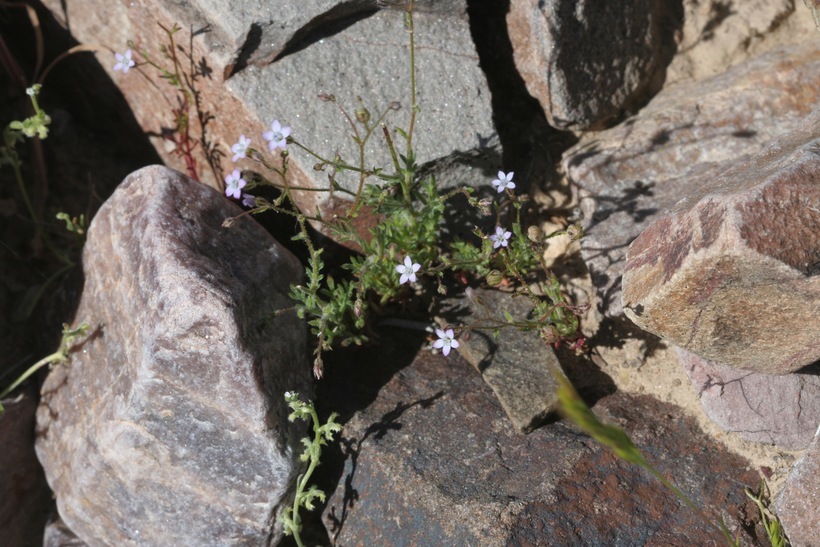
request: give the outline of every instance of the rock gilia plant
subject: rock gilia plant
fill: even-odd
[[[387,125],[390,114],[402,107],[394,102],[375,115],[361,104],[351,114],[332,94],[318,97],[336,106],[348,124],[358,151],[353,162],[313,150],[300,137],[297,129],[275,119],[261,136],[265,146],[258,150],[244,133],[231,148],[233,163],[248,158],[261,166],[260,172],[235,168],[224,177],[226,195],[249,209],[243,214],[260,214],[270,211],[293,218],[297,233],[294,239],[303,242],[307,251],[306,282],[290,288],[295,307],[276,313],[294,313],[306,320],[315,338],[313,371],[318,379],[323,375],[323,353],[334,348],[368,341],[367,323],[386,308],[417,299],[432,300],[447,293],[448,278],[493,286],[502,285],[533,302],[533,312],[526,318],[487,315],[479,324],[431,328],[438,338],[432,345],[445,355],[459,346],[458,335],[468,330],[512,327],[536,333],[546,344],[567,343],[576,349],[585,342],[579,331],[579,318],[584,310],[567,301],[558,278],[545,266],[543,252],[552,237],[564,236],[578,240],[583,230],[574,225],[547,235],[536,226],[525,228],[521,218],[528,196],[516,194],[515,172],[498,171],[496,178],[482,182],[495,189],[495,199],[478,199],[472,186],[442,191],[434,177],[420,177],[413,146],[415,119],[420,110],[416,95],[413,1],[405,3],[405,23],[410,45],[409,126],[405,129]],[[301,546],[299,509],[312,509],[315,500],[324,500],[324,493],[307,485],[319,461],[321,449],[340,429],[333,416],[322,426],[311,403],[302,403],[294,392],[284,395],[293,412],[290,419],[311,419],[315,436],[303,440],[308,470],[297,479],[297,494],[282,518],[286,533],[294,535]],[[314,170],[328,172],[329,187],[319,191],[347,195],[350,204],[343,216],[329,219],[297,209],[293,192],[318,190],[293,186],[289,176],[291,153],[305,154],[315,162]],[[704,518],[713,521],[672,484],[653,470],[624,432],[598,422],[568,385],[562,386],[562,400],[566,415],[598,441],[614,449],[619,456],[646,469]],[[470,239],[448,239],[441,231],[445,212],[455,196],[462,196],[480,215],[494,217],[494,227],[487,233],[476,226]],[[309,227],[313,223],[360,251],[341,266],[342,275],[328,273],[321,248],[313,241]],[[367,168],[365,146],[374,138],[383,138],[393,164],[384,168]],[[354,220],[365,211],[380,218],[380,222],[364,234],[354,229]],[[129,51],[118,55],[116,69],[125,72],[135,65]],[[351,175],[359,181],[351,191],[337,181],[339,174]],[[714,524],[730,545],[735,543],[722,521]],[[227,219],[223,225],[229,228],[235,219]]]
[[[560,236],[581,237],[581,229],[574,225],[546,236],[536,227],[524,228],[520,217],[528,196],[515,194],[514,172],[499,171],[496,179],[482,183],[492,185],[497,196],[495,200],[474,198],[475,187],[464,187],[441,191],[434,177],[420,177],[413,146],[415,121],[419,110],[416,94],[413,2],[405,4],[405,27],[409,35],[410,111],[408,128],[388,127],[387,117],[401,106],[394,102],[375,116],[361,104],[351,115],[332,95],[320,95],[320,99],[336,105],[347,122],[358,149],[355,162],[349,162],[337,155],[331,158],[308,147],[293,128],[275,119],[263,136],[268,153],[278,154],[272,161],[242,133],[232,148],[234,162],[248,157],[262,166],[266,175],[248,170],[235,169],[225,177],[226,195],[251,208],[245,213],[258,214],[269,211],[292,216],[298,229],[294,239],[303,241],[308,253],[306,283],[292,287],[291,296],[297,304],[292,310],[307,321],[316,340],[313,367],[316,377],[322,377],[323,353],[336,347],[367,342],[367,321],[384,309],[417,297],[427,302],[447,293],[447,282],[453,279],[470,280],[473,284],[506,285],[520,295],[531,299],[535,309],[529,318],[514,319],[508,315],[477,324],[436,330],[440,340],[433,345],[446,351],[457,346],[456,334],[475,328],[497,329],[508,326],[534,331],[550,344],[567,342],[577,347],[583,343],[579,330],[579,316],[583,310],[568,303],[559,283],[543,262],[543,251],[550,238]],[[289,180],[290,153],[305,154],[315,162],[314,169],[328,172],[329,186],[322,191],[347,195],[351,203],[341,218],[324,219],[319,211],[310,215],[297,209],[292,193],[317,189],[295,187]],[[454,197],[463,196],[480,215],[495,216],[495,226],[488,234],[476,227],[470,239],[447,239],[442,230],[445,211]],[[312,241],[308,226],[321,224],[335,239],[361,251],[341,267],[346,275],[328,275],[322,249]],[[381,136],[393,162],[388,168],[366,168],[365,148],[369,140]],[[354,229],[354,220],[365,211],[381,220],[365,234]],[[359,179],[354,191],[348,189],[336,180],[341,172]],[[249,191],[274,188],[278,197],[269,200]]]

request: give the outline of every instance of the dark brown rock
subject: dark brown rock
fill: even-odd
[[[818,429],[814,439],[806,452],[797,463],[790,474],[785,487],[776,501],[773,508],[777,515],[792,545],[796,546],[811,547],[820,546],[820,429]]]
[[[820,365],[815,365],[794,373],[783,375],[760,374],[736,369],[705,360],[685,350],[677,348],[678,356],[697,393],[706,414],[724,430],[737,433],[743,438],[751,441],[774,444],[789,450],[804,450],[814,437],[820,418]]]
[[[820,331],[817,320],[820,315],[820,205],[820,109],[800,129],[771,144],[765,151],[723,173],[677,204],[669,213],[653,222],[629,247],[623,282],[623,302],[625,314],[640,327],[706,359],[734,367],[770,374],[790,373],[820,359]]]
[[[644,472],[623,461],[563,421],[550,423],[524,437],[511,430],[490,388],[473,368],[453,353],[447,358],[422,350],[408,367],[384,370],[389,357],[380,349],[356,354],[348,368],[328,367],[328,383],[342,376],[343,396],[324,400],[330,408],[351,407],[351,399],[367,405],[347,422],[342,441],[347,459],[323,519],[338,545],[412,544],[417,545],[604,545],[721,544],[724,540]],[[616,394],[598,402],[594,409],[604,419],[625,428],[651,461],[714,514],[724,514],[735,534],[744,512],[754,516],[740,485],[757,486],[758,479],[743,459],[730,454],[702,433],[678,408],[647,398]],[[374,376],[386,382],[380,390],[364,390]],[[405,355],[409,348],[400,341],[395,355]],[[399,338],[383,339],[387,347]]]
[[[87,320],[93,333],[72,352],[69,361],[53,370],[44,384],[37,419],[37,453],[56,496],[59,514],[76,536],[92,545],[152,544],[156,545],[212,543],[262,545],[277,541],[282,531],[275,521],[300,466],[294,461],[299,427],[287,422],[288,409],[282,396],[287,389],[308,393],[310,375],[303,324],[290,314],[271,318],[272,311],[291,305],[288,286],[301,278],[301,267],[296,259],[249,217],[240,218],[229,230],[221,227],[223,221],[241,210],[212,189],[164,167],[152,165],[129,175],[92,221],[83,255],[85,287],[74,325]]]
[[[648,225],[681,199],[705,186],[711,186],[714,178],[730,167],[741,165],[763,150],[772,139],[795,130],[814,109],[820,106],[820,43],[816,40],[780,48],[735,67],[723,74],[697,83],[675,86],[658,94],[637,116],[578,145],[565,153],[563,163],[570,180],[578,189],[585,233],[581,241],[583,255],[598,290],[600,310],[610,316],[622,315],[620,290],[627,247]]]
[[[647,101],[661,87],[665,67],[673,56],[672,34],[681,21],[682,14],[674,14],[674,3],[652,0],[595,2],[520,0],[511,0],[507,21],[510,38],[513,44],[515,63],[531,95],[538,99],[551,125],[563,129],[596,129],[604,127]]]
[[[18,390],[16,397],[3,399],[2,403],[5,409],[0,416],[0,544],[12,546],[35,545],[42,536],[42,530],[52,506],[51,495],[42,470],[34,451],[34,437],[35,415],[37,404],[35,389]]]

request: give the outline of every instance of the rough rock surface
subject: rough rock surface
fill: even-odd
[[[43,536],[42,547],[88,547],[89,544],[78,538],[66,525],[56,514],[53,519],[47,523]]]
[[[678,357],[699,396],[703,408],[709,417],[725,430],[738,433],[743,438],[751,441],[775,444],[787,450],[804,450],[814,438],[820,418],[820,365],[814,365],[798,372],[784,375],[759,374],[735,369],[705,360],[685,350],[677,348]]]
[[[277,118],[292,126],[295,138],[327,159],[337,153],[348,163],[358,165],[359,151],[351,136],[351,129],[336,105],[316,98],[319,93],[334,95],[338,104],[351,113],[359,107],[358,96],[375,121],[391,102],[401,103],[401,109],[386,116],[388,127],[409,128],[410,115],[408,43],[401,16],[393,10],[383,10],[262,69],[251,67],[228,80],[227,86],[260,119],[267,123]],[[491,149],[497,145],[497,135],[493,125],[489,91],[470,34],[465,3],[446,15],[420,12],[415,15],[417,89],[420,112],[416,119],[414,145],[418,162],[422,164],[459,152]],[[293,184],[324,189],[328,188],[329,167],[323,171],[314,170],[317,159],[292,146],[291,165],[299,166]],[[337,192],[334,200],[325,192],[296,192],[302,210],[314,211],[317,206],[329,217],[351,203],[353,197]],[[392,162],[379,129],[367,143],[364,168],[379,166],[392,173]],[[339,171],[335,177],[336,182],[353,194],[358,190],[358,174]],[[405,141],[393,132],[398,153],[404,153]],[[489,179],[472,182],[489,184]]]
[[[247,61],[231,61],[237,40],[255,41],[238,30],[222,33],[221,12],[211,10],[211,2],[187,2],[183,5],[169,0],[152,0],[136,3],[85,2],[80,6],[47,0],[46,4],[66,26],[70,20],[73,35],[80,41],[118,45],[134,39],[159,59],[159,46],[169,41],[157,23],[182,27],[175,40],[190,51],[190,62],[197,72],[198,110],[207,122],[204,133],[198,123],[191,123],[191,137],[201,141],[194,153],[201,181],[223,189],[223,176],[235,167],[265,170],[249,159],[232,165],[230,149],[241,133],[252,139],[254,149],[268,150],[261,136],[275,118],[293,128],[293,137],[330,160],[337,154],[350,163],[358,163],[358,148],[351,139],[352,128],[336,106],[316,98],[319,93],[333,94],[353,118],[360,96],[375,120],[395,100],[402,108],[386,117],[387,126],[407,128],[411,111],[408,42],[400,9],[373,10],[374,3],[351,20],[346,9],[362,10],[362,2],[307,2],[311,15],[286,16],[270,25],[265,5],[238,10],[224,2],[232,27],[246,26],[248,35],[281,25],[287,26],[288,53],[268,65],[245,64],[248,60],[268,58],[279,46],[260,42],[256,48],[245,47]],[[466,0],[420,3],[415,19],[418,106],[421,110],[413,139],[419,165],[455,155],[469,161],[471,151],[500,157],[487,80],[481,70],[470,31]],[[111,74],[126,96],[142,126],[157,136],[151,140],[168,165],[184,169],[184,164],[168,141],[159,137],[173,120],[170,110],[156,108],[161,96],[176,105],[173,89],[163,87],[156,72],[143,68],[158,83],[130,74]],[[290,155],[289,182],[294,187],[328,188],[328,171],[314,171],[317,159],[293,146]],[[293,192],[302,210],[313,212],[318,205],[327,219],[347,208],[353,198],[338,191],[334,200],[323,192]],[[381,130],[377,128],[367,145],[365,168],[378,166],[393,170]],[[358,178],[342,171],[336,181],[354,191]],[[495,164],[495,171],[475,173],[487,183],[501,165]],[[403,138],[394,133],[396,147],[403,153]],[[110,72],[114,62],[100,59]],[[195,30],[193,40],[187,35],[189,27]],[[221,74],[234,74],[224,83]],[[239,24],[236,17],[250,17]],[[200,119],[192,108],[191,118]]]
[[[14,398],[3,399],[4,412],[0,414],[0,472],[2,476],[0,483],[0,541],[4,545],[32,545],[40,539],[40,532],[46,520],[51,503],[49,490],[34,450],[34,419],[37,406],[35,389],[27,389]]]
[[[668,67],[666,85],[673,85],[686,80],[698,80],[713,76],[770,48],[769,43],[776,44],[785,40],[799,41],[801,36],[812,30],[811,14],[805,12],[791,0],[733,0],[729,2],[722,0],[683,0],[684,14],[678,53]],[[791,37],[781,36],[781,32],[792,33]]]
[[[664,78],[664,70],[674,54],[673,32],[681,23],[682,14],[673,12],[674,3],[655,0],[594,2],[522,0],[512,0],[507,20],[510,37],[513,43],[515,63],[531,94],[539,100],[552,126],[563,129],[594,129],[602,127],[640,106],[659,90]]]
[[[556,376],[565,376],[554,351],[531,332],[522,332],[512,328],[504,328],[496,338],[491,330],[471,330],[468,335],[460,336],[457,351],[479,372],[498,398],[499,402],[512,423],[520,433],[529,433],[557,411],[559,407]],[[505,310],[517,319],[526,318],[533,308],[531,301],[525,297],[513,298],[511,294],[493,290],[475,289],[465,298],[448,300],[442,307],[442,324],[463,324],[475,326],[490,318],[502,318]]]
[[[820,359],[820,237],[820,121],[820,109],[798,130],[775,141],[765,151],[724,172],[681,201],[668,214],[654,221],[629,247],[623,280],[623,306],[626,315],[638,326],[706,359],[739,368],[770,374],[793,372]]]
[[[599,292],[599,310],[610,316],[622,315],[620,290],[627,246],[654,220],[681,199],[705,186],[727,168],[741,164],[764,149],[770,140],[796,129],[811,112],[820,106],[820,43],[816,40],[779,48],[735,67],[723,74],[700,82],[672,87],[661,92],[635,117],[577,145],[564,154],[563,163],[569,179],[578,189],[585,233],[581,241],[583,255]]]
[[[779,518],[792,545],[796,546],[817,547],[820,543],[820,427],[813,441],[806,452],[794,467],[788,479],[786,486],[774,504],[773,508]]]
[[[240,218],[229,230],[221,227],[223,220],[241,211],[215,191],[165,167],[151,166],[130,174],[100,210],[91,225],[83,255],[85,285],[75,322],[88,321],[93,333],[75,349],[67,363],[54,369],[45,381],[37,414],[37,452],[56,497],[60,516],[77,536],[92,545],[191,544],[219,543],[264,545],[282,537],[275,520],[298,470],[294,450],[300,428],[287,422],[286,390],[310,391],[304,324],[287,315],[270,318],[271,312],[290,305],[288,285],[301,279],[300,263],[249,217]]]
[[[384,338],[382,347],[358,354],[348,366],[328,365],[326,380],[336,387],[318,396],[328,408],[338,410],[347,421],[341,442],[347,459],[330,483],[339,485],[330,498],[323,520],[338,545],[572,545],[697,545],[723,542],[721,536],[706,526],[647,474],[624,462],[562,421],[550,423],[524,437],[514,432],[491,391],[476,371],[453,352],[446,358],[423,349],[414,359],[413,340],[402,333]],[[707,437],[675,407],[646,398],[616,394],[598,402],[594,409],[602,418],[625,428],[650,460],[700,502],[728,517],[731,529],[737,530],[739,511],[754,515],[738,483],[756,487],[758,479],[741,458],[730,454]]]

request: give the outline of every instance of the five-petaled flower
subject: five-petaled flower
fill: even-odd
[[[400,284],[404,284],[406,282],[416,282],[416,277],[415,273],[421,268],[420,264],[413,262],[410,256],[406,256],[403,264],[396,266],[396,271],[401,275],[400,280]]]
[[[278,120],[273,120],[270,131],[263,133],[263,137],[268,143],[269,150],[272,152],[278,148],[285,150],[287,145],[287,138],[291,133],[291,126],[282,126]]]
[[[499,170],[498,175],[498,179],[492,180],[492,185],[497,189],[498,193],[502,192],[506,189],[513,190],[516,186],[512,180],[514,172],[505,173]]]
[[[239,159],[246,157],[246,154],[251,142],[249,138],[246,138],[244,134],[239,136],[239,141],[233,145],[232,145],[231,149],[234,154],[232,161],[235,162]]]
[[[459,346],[459,342],[454,339],[454,333],[453,329],[445,329],[447,330],[436,329],[435,332],[439,339],[434,342],[433,347],[436,348],[442,349],[442,352],[446,357],[449,353],[451,348],[456,348]]]
[[[488,237],[492,240],[494,248],[504,247],[508,247],[508,241],[512,233],[504,230],[501,226],[496,227],[496,233]]]
[[[127,73],[131,67],[135,66],[135,61],[132,60],[132,53],[131,49],[127,49],[123,54],[115,53],[115,57],[117,62],[113,68],[114,71],[120,71],[124,73]]]
[[[225,177],[226,186],[226,190],[225,192],[228,197],[240,198],[241,194],[241,189],[248,183],[241,176],[240,170],[236,169]]]
[[[256,198],[255,196],[250,194],[245,193],[243,194],[242,195],[242,204],[246,207],[255,207],[256,205]]]

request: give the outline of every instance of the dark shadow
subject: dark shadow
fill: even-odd
[[[311,20],[294,33],[292,37],[272,61],[274,62],[287,56],[298,52],[321,40],[339,33],[360,21],[380,11],[372,2],[345,2],[335,6]],[[265,62],[261,58],[258,62]]]
[[[99,207],[126,175],[143,166],[162,162],[133,116],[122,94],[91,53],[85,52],[68,56],[53,68],[44,84],[38,102],[52,118],[49,135],[42,143],[46,188],[36,199],[44,203],[43,224],[54,248],[66,253],[75,263],[79,261],[80,244],[65,228],[65,223],[54,218],[59,211],[78,217],[84,214],[87,225]],[[66,265],[47,250],[39,251],[31,246],[32,224],[10,168],[4,165],[0,170],[0,203],[6,203],[10,214],[0,213],[0,259],[3,275],[0,285],[0,325],[14,340],[2,344],[6,350],[0,360],[0,371],[6,370],[28,354],[43,356],[57,348],[62,323],[71,320],[82,286],[82,275],[75,266],[73,275],[58,274]],[[34,31],[24,9],[8,9],[0,12],[0,32],[15,64],[19,66],[28,86],[32,82],[35,61]],[[37,12],[44,40],[44,67],[59,55],[78,44],[40,3],[31,3]],[[23,90],[12,84],[5,70],[0,70],[0,126],[27,115],[29,101]],[[12,325],[3,324],[31,301],[31,297],[49,280],[33,315],[27,319],[22,317]],[[30,182],[35,158],[29,142],[18,143],[24,178]]]
[[[716,1],[711,4],[709,19],[703,28],[699,41],[709,41],[713,39],[715,34],[715,29],[721,25],[728,17],[738,12],[732,10],[732,0],[726,1]]]
[[[491,96],[493,119],[503,150],[502,162],[496,170],[486,174],[494,178],[498,169],[516,172],[516,192],[526,193],[532,184],[540,184],[557,179],[557,166],[562,153],[578,140],[570,133],[558,130],[549,126],[540,103],[530,95],[522,78],[515,67],[512,47],[506,23],[506,15],[509,10],[510,0],[501,0],[489,2],[481,0],[468,0],[467,5],[471,33],[479,58],[479,63],[486,77]]]

